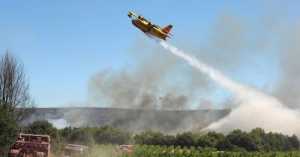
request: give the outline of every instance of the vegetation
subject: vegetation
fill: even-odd
[[[120,144],[129,143],[131,139],[131,136],[129,132],[124,131],[120,129],[114,128],[108,126],[98,127],[88,127],[76,128],[68,127],[61,129],[60,130],[55,128],[52,124],[47,121],[36,121],[24,128],[23,129],[24,133],[39,134],[46,134],[51,136],[52,141],[57,141],[65,143],[71,143],[87,145],[102,144]]]
[[[129,132],[124,131],[120,129],[114,128],[108,126],[104,126],[102,127],[96,127],[74,128],[68,127],[63,129],[59,131],[64,140],[65,141],[69,143],[75,143],[88,145],[95,144],[120,144],[129,143],[131,138],[131,136]]]
[[[233,131],[226,135],[219,133],[214,132],[210,132],[203,134],[188,132],[183,133],[172,136],[170,135],[164,135],[158,132],[147,131],[140,134],[135,135],[134,139],[137,144],[146,145],[174,146],[185,147],[208,148],[220,151],[291,151],[298,150],[300,145],[297,136],[289,136],[278,133],[266,133],[262,128],[257,128],[247,133],[237,129]]]
[[[61,143],[67,143],[80,144],[92,146],[97,145],[110,145],[127,144],[131,143],[136,145],[140,145],[138,151],[139,149],[147,151],[149,148],[152,152],[152,148],[157,148],[157,151],[166,149],[166,151],[178,149],[178,152],[189,150],[188,152],[196,150],[195,154],[211,152],[231,152],[238,156],[242,154],[242,152],[252,152],[247,155],[255,154],[254,152],[293,152],[299,150],[299,141],[296,135],[289,136],[278,133],[271,133],[273,132],[266,133],[262,128],[256,128],[249,132],[244,132],[240,130],[235,130],[226,135],[214,132],[200,133],[187,132],[174,135],[166,135],[159,132],[148,131],[142,132],[133,136],[129,132],[119,129],[107,126],[99,127],[93,127],[75,128],[69,127],[59,130],[55,128],[47,121],[38,121],[33,123],[24,129],[27,133],[44,134],[50,134],[53,142],[57,145],[61,146]],[[220,155],[225,155],[220,153],[216,153]],[[264,153],[269,155],[272,153]]]
[[[15,120],[11,117],[7,111],[1,108],[0,109],[0,156],[4,156],[4,154],[6,154],[9,147],[14,141],[17,134],[18,128]]]
[[[135,145],[133,153],[128,153],[120,151],[115,145],[109,145],[94,145],[89,149],[90,151],[85,154],[85,156],[92,157],[300,157],[300,151],[278,152],[277,151],[271,152],[252,152],[242,151],[238,152],[228,151],[218,151],[210,149],[200,149],[193,147],[189,148],[183,147],[185,148],[170,146],[165,146],[143,145]]]
[[[31,106],[31,103],[29,95],[29,85],[26,79],[26,76],[23,69],[23,65],[15,59],[12,55],[7,52],[0,59],[0,96],[1,94],[0,101],[0,155],[4,156],[7,152],[9,147],[14,141],[17,135],[19,128],[17,122],[24,118],[26,115],[24,108]]]
[[[120,156],[125,157],[156,157],[298,157],[300,156],[300,152],[293,151],[287,152],[253,152],[241,151],[237,152],[227,151],[217,151],[209,149],[198,149],[194,147],[189,148],[189,149],[185,147],[184,148],[171,146],[159,146],[143,145],[141,146],[136,146],[132,154],[125,154],[125,153]]]

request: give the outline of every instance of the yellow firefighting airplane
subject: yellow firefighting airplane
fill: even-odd
[[[130,11],[128,14],[129,18],[132,18],[132,24],[139,29],[145,33],[145,34],[150,35],[156,37],[160,39],[166,40],[167,36],[169,39],[171,34],[169,33],[171,30],[173,26],[171,25],[169,25],[163,28],[161,28],[158,26],[145,19],[145,18]]]

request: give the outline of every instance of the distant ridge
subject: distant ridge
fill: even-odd
[[[231,110],[227,109],[205,110],[152,110],[132,109],[110,108],[86,107],[69,107],[65,108],[39,108],[29,109],[32,114],[31,116],[27,118],[24,122],[25,125],[34,121],[39,120],[47,120],[51,122],[56,126],[64,127],[67,126],[77,127],[88,126],[99,126],[110,125],[116,127],[133,131],[140,131],[149,129],[153,130],[157,130],[170,132],[174,132],[191,130],[204,128],[204,127],[213,122],[218,120],[228,114]],[[62,123],[64,124],[57,124]]]

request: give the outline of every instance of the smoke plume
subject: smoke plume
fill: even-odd
[[[104,103],[107,107],[138,109],[151,109],[174,110],[191,109],[194,102],[199,102],[201,98],[197,97],[195,93],[200,94],[198,93],[206,92],[210,89],[208,80],[200,74],[195,73],[187,68],[183,68],[176,62],[175,57],[166,55],[165,51],[157,47],[153,46],[146,48],[150,46],[140,42],[135,45],[140,47],[134,47],[131,54],[138,63],[132,66],[131,70],[108,70],[102,71],[92,77],[89,82],[89,88],[90,104],[99,104],[103,106]],[[160,57],[157,57],[157,53],[162,54]],[[193,78],[189,76],[193,74]],[[172,78],[171,82],[169,78]]]
[[[290,107],[294,109],[300,109],[300,85],[298,81],[299,79],[300,81],[300,64],[299,60],[300,56],[300,23],[296,24],[296,25],[285,30],[280,37],[280,48],[279,46],[280,52],[280,67],[281,73],[279,83],[276,90],[275,91],[275,95],[286,104]]]

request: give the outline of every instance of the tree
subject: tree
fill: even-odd
[[[24,71],[23,64],[17,61],[10,53],[6,52],[2,57],[0,61],[0,108],[7,111],[9,115],[16,119],[18,121],[23,119],[25,115],[25,108],[31,105],[30,97],[29,92],[29,84],[27,81],[27,79]]]
[[[99,144],[125,144],[129,142],[130,137],[129,133],[128,133],[124,131],[119,130],[121,129],[114,128],[107,126],[106,126],[99,128],[95,129],[94,137],[95,141]]]
[[[1,152],[6,154],[9,147],[15,140],[15,139],[18,129],[17,125],[15,120],[11,118],[12,117],[8,115],[8,112],[0,108],[0,155],[1,157]]]
[[[139,134],[135,135],[134,139],[137,144],[156,145],[164,145],[164,136],[163,134],[159,132],[155,132],[150,130],[146,130],[148,131],[145,131]]]
[[[240,148],[242,148],[248,151],[256,151],[257,149],[256,145],[252,138],[246,133],[241,131],[242,130],[237,129],[228,134],[226,138],[228,139],[230,143]]]
[[[175,144],[184,147],[182,146],[192,147],[190,146],[195,146],[195,139],[194,135],[190,132],[183,132],[185,133],[177,134],[176,137],[176,142]]]
[[[201,147],[217,147],[218,144],[222,141],[224,141],[224,137],[225,138],[223,134],[214,132],[208,132],[208,133],[199,137],[197,141],[197,145]]]
[[[296,135],[292,135],[294,136],[289,137],[289,140],[292,148],[290,149],[297,150],[298,150],[300,146],[299,140],[298,139]]]
[[[51,136],[49,137],[56,139],[54,138],[59,138],[58,131],[52,124],[47,121],[43,120],[41,121],[36,121],[27,126],[25,130],[27,133],[34,134],[43,134]]]
[[[23,64],[17,61],[13,56],[6,52],[0,59],[0,151],[6,153],[10,144],[12,144],[17,136],[18,128],[17,122],[22,119],[25,115],[25,107],[30,104],[29,89],[29,85],[26,79],[26,76],[23,69]]]
[[[72,130],[70,135],[68,137],[67,141],[75,144],[79,144],[90,145],[94,144],[94,140],[92,131],[88,128],[73,128],[73,130]]]
[[[254,142],[256,146],[258,151],[263,151],[268,149],[268,145],[266,144],[264,139],[265,139],[266,134],[264,130],[261,128],[254,128],[256,129],[252,129],[250,133],[249,131],[249,135]]]

